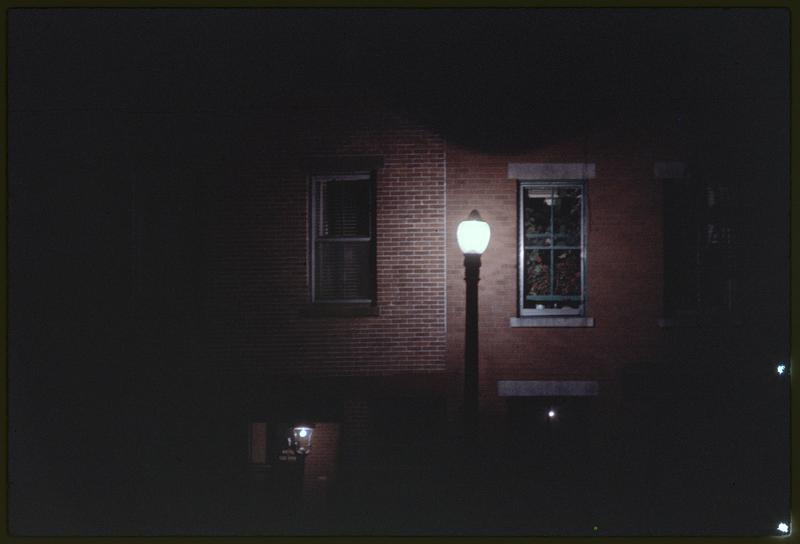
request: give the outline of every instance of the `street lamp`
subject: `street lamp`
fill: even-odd
[[[459,247],[464,254],[464,258],[466,289],[466,297],[464,371],[464,425],[465,437],[472,442],[477,438],[479,393],[478,380],[478,291],[479,271],[481,264],[481,255],[487,247],[490,239],[490,229],[489,224],[482,220],[477,210],[473,210],[469,215],[468,219],[459,224],[456,235]]]

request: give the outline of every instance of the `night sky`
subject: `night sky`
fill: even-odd
[[[490,143],[511,130],[517,136],[534,123],[539,133],[597,122],[631,113],[644,114],[679,104],[701,110],[698,104],[758,95],[787,96],[786,22],[779,10],[517,9],[477,10],[114,10],[76,9],[72,10],[13,10],[9,30],[9,102],[11,110],[62,109],[124,109],[150,111],[247,111],[301,96],[325,97],[333,93],[359,92],[387,97],[444,130],[461,134],[478,131]]]

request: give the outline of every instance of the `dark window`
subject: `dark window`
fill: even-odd
[[[265,422],[252,422],[249,427],[249,462],[254,465],[264,465],[268,463],[267,432],[267,426]]]
[[[698,302],[704,314],[710,317],[732,317],[736,311],[737,285],[736,277],[737,249],[738,225],[742,214],[737,203],[735,187],[726,183],[708,183],[703,185],[702,205],[701,210],[703,217],[699,239],[699,276],[700,284]]]
[[[585,302],[585,185],[580,181],[548,182],[522,181],[520,185],[519,265],[520,315],[583,315]]]
[[[313,302],[373,303],[375,296],[374,184],[372,176],[368,174],[312,176],[312,213],[311,236],[312,298]]]
[[[667,317],[691,316],[697,313],[699,283],[698,276],[699,249],[698,244],[698,196],[695,184],[692,178],[667,179],[663,184],[664,272],[664,310]]]
[[[735,245],[739,212],[730,186],[722,184],[697,183],[691,176],[683,178],[665,180],[663,185],[664,229],[664,311],[666,317],[675,318],[695,316],[718,317],[732,314],[735,310],[736,286]]]

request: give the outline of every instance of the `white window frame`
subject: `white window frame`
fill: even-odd
[[[530,180],[520,179],[518,183],[518,279],[518,311],[520,317],[586,316],[587,297],[586,281],[587,275],[587,184],[585,179],[540,179]],[[552,308],[548,309],[524,308],[526,296],[524,289],[526,272],[524,259],[525,255],[524,208],[524,190],[529,187],[548,188],[577,187],[581,189],[581,235],[580,239],[581,279],[581,300],[578,308]]]

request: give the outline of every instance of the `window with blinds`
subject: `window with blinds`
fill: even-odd
[[[311,267],[312,271],[312,301],[322,303],[373,303],[375,298],[374,179],[369,173],[359,174],[312,176],[312,241]]]

